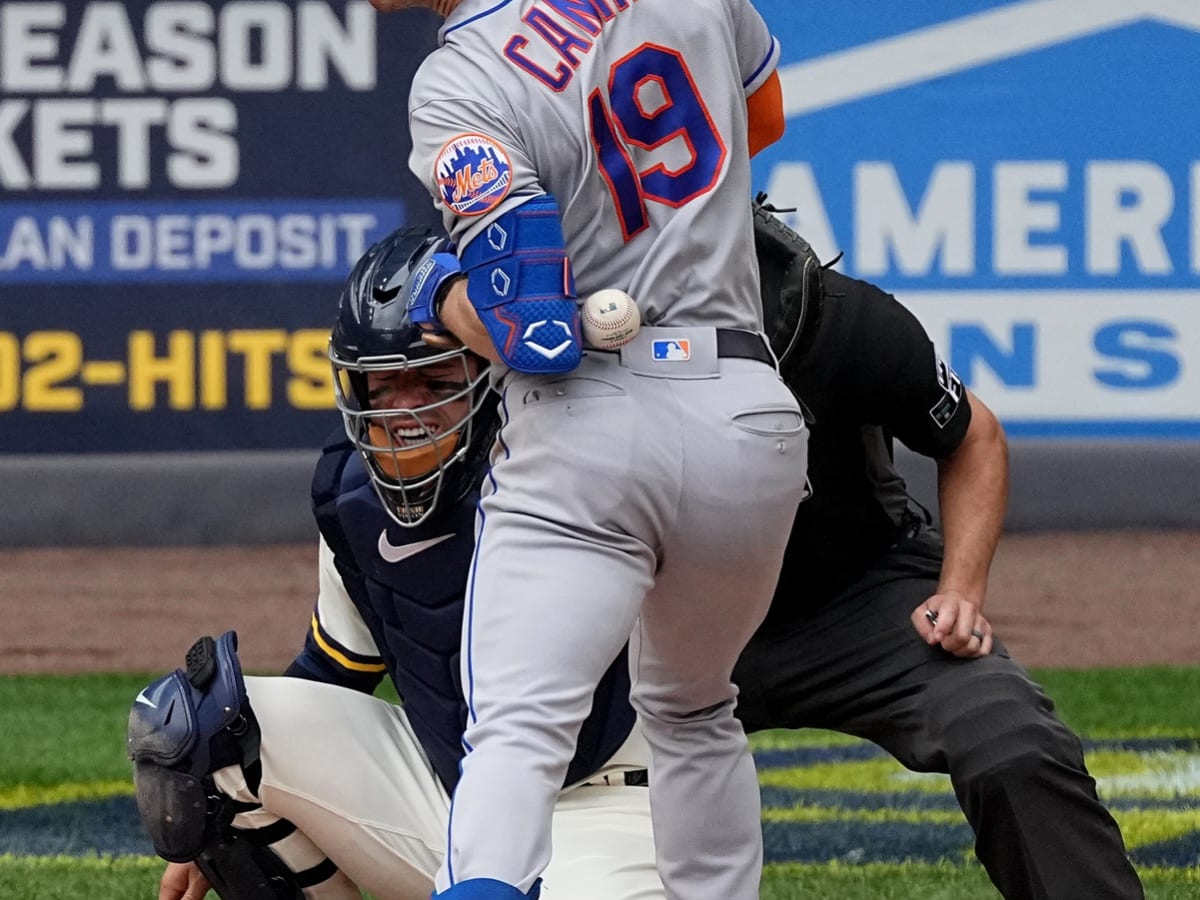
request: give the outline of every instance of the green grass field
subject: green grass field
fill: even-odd
[[[0,677],[0,900],[136,900],[156,897],[160,865],[137,827],[123,736],[130,701],[149,678],[141,675]],[[825,732],[769,732],[752,738],[760,763],[768,860],[762,892],[764,900],[878,900],[920,897],[926,900],[981,900],[998,897],[972,855],[970,835],[943,776],[915,776],[863,743]],[[1200,895],[1200,667],[1036,672],[1065,718],[1086,740],[1089,766],[1122,828],[1132,857],[1153,900],[1180,900]]]

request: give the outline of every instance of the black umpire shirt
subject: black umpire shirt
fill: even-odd
[[[937,459],[956,450],[967,430],[972,412],[960,379],[939,356],[922,326],[894,297],[871,284],[826,269],[823,311],[811,346],[801,359],[789,360],[783,374],[812,415],[807,462],[811,496],[800,505],[783,564],[779,592],[766,621],[771,628],[810,615],[855,582],[902,534],[909,505],[906,487],[893,462],[893,438],[899,438],[910,450]],[[789,584],[803,584],[803,591],[786,590]]]

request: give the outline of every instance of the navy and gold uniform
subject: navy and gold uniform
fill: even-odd
[[[386,513],[371,486],[360,456],[339,428],[326,445],[313,480],[313,507],[326,550],[321,554],[325,588],[319,598],[304,649],[285,673],[371,692],[386,673],[394,683],[412,727],[446,791],[452,791],[458,779],[467,709],[460,678],[460,652],[466,575],[474,549],[475,490],[413,528],[401,528]],[[629,737],[635,717],[628,700],[629,682],[624,650],[611,666],[596,693],[591,714],[584,724],[565,783],[578,782],[604,765]],[[332,584],[331,564],[343,590]]]
[[[303,648],[282,677],[245,677],[246,690],[261,731],[261,762],[250,775],[235,764],[212,774],[216,790],[231,802],[233,837],[270,850],[286,868],[287,878],[314,900],[351,900],[364,888],[380,899],[427,900],[444,850],[446,824],[464,750],[462,737],[467,710],[459,673],[465,585],[473,551],[476,492],[442,502],[415,526],[403,528],[385,509],[357,450],[341,430],[326,443],[313,478],[313,508],[320,532],[319,595]],[[655,868],[646,774],[648,751],[629,702],[628,666],[622,652],[601,682],[553,814],[555,853],[546,875],[573,897],[602,900],[663,897]],[[397,705],[371,695],[385,676],[391,679],[402,701]],[[246,878],[228,883],[230,900],[253,897]]]

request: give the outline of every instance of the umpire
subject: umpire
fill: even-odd
[[[922,326],[896,299],[872,285],[821,267],[803,239],[782,225],[760,198],[756,204],[756,229],[767,326],[786,377],[811,415],[808,472],[812,496],[799,508],[771,613],[743,654],[733,677],[740,688],[738,714],[747,730],[808,727],[829,729],[871,740],[913,771],[947,773],[976,839],[976,854],[1001,894],[1010,900],[1127,900],[1144,896],[1116,823],[1099,800],[1078,739],[1055,714],[1052,702],[995,637],[983,612],[987,575],[1002,528],[1007,496],[1007,448],[1001,425],[937,354]],[[928,514],[911,500],[893,462],[893,437],[936,462],[942,536],[930,526]]]

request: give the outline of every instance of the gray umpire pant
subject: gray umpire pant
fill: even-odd
[[[1118,826],[1098,798],[1077,737],[1055,714],[1052,701],[997,640],[989,657],[962,660],[921,641],[910,621],[910,613],[935,591],[941,562],[940,539],[926,531],[898,543],[862,578],[835,601],[789,629],[764,627],[750,642],[733,675],[741,691],[736,712],[747,730],[812,727],[847,733],[876,743],[912,771],[949,773],[957,798],[976,837],[976,855],[1006,900],[1141,900],[1145,893],[1128,859]]]

